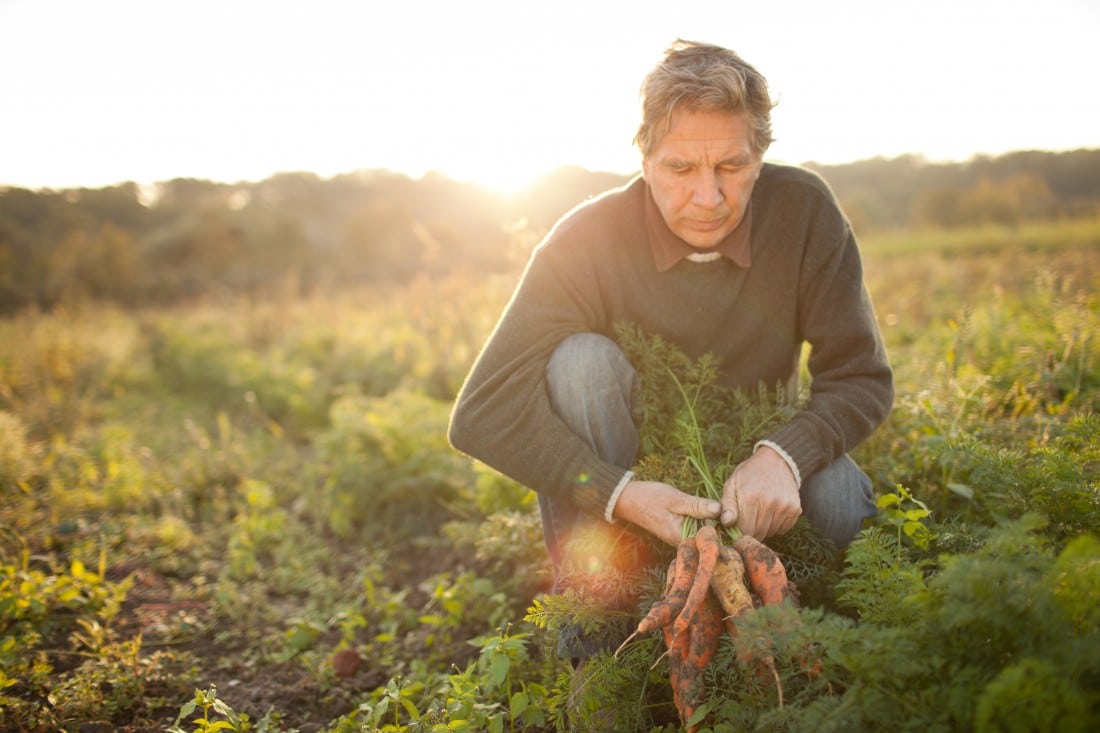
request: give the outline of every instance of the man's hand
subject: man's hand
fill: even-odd
[[[631,481],[626,484],[612,512],[615,518],[630,522],[647,531],[672,546],[678,545],[681,539],[681,526],[685,515],[701,519],[717,519],[721,510],[720,502],[685,493],[668,484],[654,481]]]
[[[790,531],[802,512],[798,487],[791,469],[780,455],[769,446],[762,446],[754,455],[737,466],[724,485],[721,521],[724,526],[736,525],[742,532],[761,540]]]

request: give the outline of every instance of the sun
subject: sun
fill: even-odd
[[[589,106],[586,110],[559,114],[550,121],[536,110],[513,109],[507,116],[507,124],[501,124],[502,116],[489,115],[468,128],[468,132],[458,138],[458,144],[436,152],[433,166],[455,180],[473,183],[501,195],[514,195],[522,192],[542,178],[563,167],[576,166],[595,172],[629,174],[640,168],[640,156],[632,144],[633,122],[630,117],[631,110],[611,110]]]
[[[459,165],[443,169],[442,173],[453,180],[478,186],[496,195],[507,197],[518,195],[528,189],[543,176],[551,172],[554,167],[545,167],[536,162],[531,162],[524,165],[517,164],[494,166],[487,166],[481,162],[463,166]]]

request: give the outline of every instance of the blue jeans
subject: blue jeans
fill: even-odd
[[[618,345],[606,337],[592,333],[580,333],[567,338],[555,349],[547,368],[547,385],[552,406],[559,416],[605,460],[626,470],[635,464],[639,436],[630,410],[637,374]],[[870,478],[848,457],[844,456],[804,480],[800,491],[803,515],[813,528],[841,548],[846,547],[860,530],[864,519],[874,516],[876,511]],[[564,547],[572,536],[586,526],[606,524],[581,513],[568,498],[552,498],[540,493],[538,497],[545,539],[558,579],[562,571]]]

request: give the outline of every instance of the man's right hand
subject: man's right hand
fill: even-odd
[[[717,519],[721,511],[721,503],[685,493],[666,483],[651,481],[630,481],[625,485],[613,510],[613,517],[637,525],[672,546],[678,545],[681,539],[681,528],[684,517],[689,516],[699,519]]]

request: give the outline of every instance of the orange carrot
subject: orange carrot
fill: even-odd
[[[699,556],[698,564],[691,587],[683,608],[673,623],[673,633],[677,636],[687,631],[694,621],[696,616],[702,612],[718,557],[720,544],[716,530],[710,525],[703,525],[695,534],[695,542]]]
[[[699,553],[694,537],[686,537],[678,546],[676,555],[670,565],[666,579],[665,591],[661,599],[652,605],[647,613],[641,620],[633,633],[625,639],[615,653],[616,657],[627,644],[637,637],[656,631],[670,625],[683,608],[694,580],[699,560]]]
[[[673,693],[673,702],[682,720],[686,722],[689,716],[685,716],[685,711],[690,704],[690,690],[695,678],[691,675],[686,661],[690,651],[690,639],[687,634],[675,635],[671,623],[662,627],[663,637],[667,650],[669,682]]]
[[[779,605],[787,602],[796,607],[798,603],[797,589],[789,580],[781,560],[773,550],[750,535],[743,535],[734,542],[734,546],[742,555],[749,586],[758,597],[763,605]],[[737,657],[742,664],[756,664],[756,678],[762,682],[769,677],[775,682],[780,708],[783,703],[783,689],[771,651],[770,639],[761,639],[762,649],[753,649],[748,640],[739,640]]]
[[[722,631],[722,613],[713,601],[705,602],[703,607],[693,623],[690,634],[689,652],[686,667],[690,684],[686,681],[681,683],[686,687],[682,695],[684,701],[681,711],[682,722],[689,733],[693,733],[701,725],[687,726],[689,722],[704,699],[705,693],[703,682],[703,672],[716,655]]]
[[[718,559],[710,582],[711,588],[722,607],[727,627],[733,635],[733,620],[753,609],[754,603],[750,592],[745,583],[745,570],[742,557],[736,549],[728,545],[720,545]]]
[[[796,588],[789,580],[784,567],[778,556],[774,551],[752,536],[743,535],[734,542],[734,546],[742,555],[749,586],[760,599],[763,605],[774,605],[789,601],[796,605],[798,601]]]
[[[708,599],[710,582],[719,554],[719,537],[713,526],[705,525],[699,529],[694,538],[699,553],[699,561],[689,594],[681,611],[669,629],[665,626],[666,644],[670,644],[669,653],[670,682],[681,721],[686,726],[702,699],[701,676],[716,652],[721,631],[721,622],[712,611]]]
[[[673,700],[682,723],[689,733],[693,733],[699,726],[687,726],[704,698],[703,673],[716,654],[722,630],[721,613],[710,599],[704,598],[704,605],[693,615],[694,621],[686,632],[677,635],[670,625],[663,628],[665,642],[668,647],[669,682],[673,692]]]

